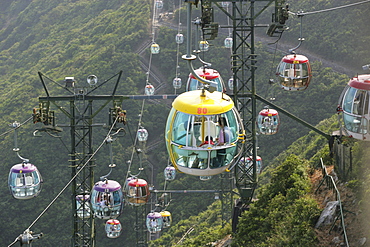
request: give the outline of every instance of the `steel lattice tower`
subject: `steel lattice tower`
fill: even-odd
[[[76,88],[73,81],[66,80],[66,85],[59,85],[71,93],[65,96],[51,96],[46,86],[42,73],[38,73],[47,95],[39,98],[39,108],[35,109],[34,122],[42,122],[45,126],[40,130],[57,131],[59,130],[55,122],[54,113],[50,108],[51,103],[55,106],[66,116],[69,121],[66,127],[70,127],[70,148],[69,159],[71,170],[71,179],[72,195],[71,200],[72,204],[73,224],[73,234],[71,242],[71,246],[95,246],[95,219],[91,211],[89,215],[78,216],[78,211],[76,197],[80,195],[89,195],[95,182],[94,179],[93,137],[94,117],[106,107],[110,102],[114,104],[109,111],[109,128],[116,124],[125,122],[125,113],[121,108],[123,100],[129,98],[129,96],[122,96],[115,95],[118,84],[122,74],[122,71],[113,76],[117,78],[112,94],[95,96],[91,94],[97,87]],[[85,204],[89,204],[89,200],[82,200],[80,203],[80,208],[84,208]],[[104,102],[98,106],[93,105],[97,101]],[[114,77],[100,84],[103,85]],[[69,109],[64,105],[69,103]]]

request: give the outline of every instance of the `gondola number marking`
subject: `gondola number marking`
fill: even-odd
[[[198,114],[206,114],[208,111],[208,109],[206,108],[198,108],[197,111]]]

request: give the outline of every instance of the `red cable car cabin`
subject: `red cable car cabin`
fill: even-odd
[[[148,183],[143,179],[133,178],[127,183],[126,192],[126,196],[128,203],[132,205],[139,206],[147,203],[150,193]]]
[[[351,79],[346,87],[343,91],[342,96],[340,100],[340,106],[343,111],[343,117],[344,127],[348,134],[354,138],[360,140],[370,141],[370,129],[369,125],[370,117],[369,105],[370,91],[370,74],[365,74],[363,75],[359,75]]]
[[[276,75],[278,76],[280,85],[284,90],[294,91],[303,90],[307,88],[310,82],[312,75],[309,61],[306,56],[294,54],[290,54],[283,57],[277,68]]]
[[[200,68],[196,70],[195,69],[196,74],[202,78],[207,79],[205,80],[213,81],[217,83],[217,87],[216,91],[222,92],[226,92],[226,87],[223,80],[220,75],[218,71],[214,69],[204,68]],[[204,88],[204,84],[196,79],[190,72],[186,87],[186,91],[190,91],[202,89]]]
[[[277,133],[280,123],[280,119],[277,111],[273,109],[264,109],[259,112],[259,115],[257,121],[258,128],[260,133],[266,135],[272,135]]]

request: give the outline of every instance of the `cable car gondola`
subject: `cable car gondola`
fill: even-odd
[[[212,176],[224,172],[235,161],[235,157],[239,155],[239,150],[238,145],[240,140],[244,138],[244,129],[239,115],[230,97],[218,91],[211,93],[205,90],[195,90],[181,94],[175,99],[167,120],[165,137],[167,149],[169,153],[170,159],[176,169],[187,174],[198,176]]]
[[[141,127],[140,127],[137,132],[137,135],[138,141],[142,142],[147,141],[148,137],[148,132],[145,128]]]
[[[176,89],[180,89],[182,85],[182,81],[181,78],[177,77],[173,79],[173,87]]]
[[[151,53],[154,54],[158,54],[160,50],[160,48],[158,44],[154,43],[151,45]]]
[[[163,7],[163,1],[161,0],[156,0],[155,5],[157,9],[162,9]]]
[[[76,196],[76,204],[77,216],[81,218],[90,218],[90,212],[91,214],[90,205],[90,195],[86,194],[81,194]]]
[[[277,133],[280,124],[280,120],[278,112],[275,110],[266,108],[262,110],[259,113],[257,121],[258,128],[260,133],[266,135],[272,135]]]
[[[32,164],[23,162],[24,163],[14,165],[10,170],[8,179],[8,183],[10,191],[13,197],[17,199],[29,199],[37,196],[41,191],[42,178],[36,166]]]
[[[123,206],[123,195],[121,189],[121,185],[117,182],[113,180],[109,180],[105,179],[107,180],[96,182],[91,192],[90,198],[91,208],[93,210],[94,214],[97,218],[104,219],[113,219],[117,218],[120,214]]]
[[[135,178],[132,177],[127,179],[127,184],[125,187],[125,196],[129,204],[136,206],[144,205],[148,202],[150,194],[149,189],[148,183],[143,179]]]
[[[147,215],[146,224],[147,228],[150,233],[156,233],[161,231],[163,227],[163,219],[161,213],[156,212],[152,212]]]
[[[196,70],[195,69],[196,74],[202,78],[205,78],[206,80],[213,81],[217,83],[217,87],[216,91],[222,92],[226,92],[226,87],[222,78],[217,70],[208,68],[200,68]],[[204,84],[199,81],[190,73],[189,76],[187,83],[186,90],[187,91],[197,90],[202,89],[204,88]]]
[[[176,170],[175,168],[171,166],[167,166],[164,171],[165,180],[170,181],[174,180],[176,175]]]
[[[153,95],[155,91],[155,89],[153,85],[149,84],[148,83],[145,87],[145,91],[144,89],[146,95]]]
[[[307,88],[310,82],[312,75],[309,61],[306,56],[294,54],[290,54],[283,57],[277,68],[276,75],[278,76],[280,85],[284,90],[294,91],[303,90]]]
[[[227,48],[232,48],[233,43],[233,39],[230,37],[226,37],[228,38],[225,38],[224,42],[224,46]]]
[[[184,38],[183,34],[179,33],[178,33],[175,38],[176,43],[178,44],[182,44],[184,42]]]
[[[343,112],[344,129],[354,138],[360,140],[370,141],[370,131],[369,127],[370,113],[369,109],[370,85],[370,74],[363,74],[356,77],[351,78],[346,87],[343,91],[340,100],[340,107]]]
[[[258,174],[261,173],[262,169],[262,158],[259,156],[257,156],[256,159],[256,171]],[[246,157],[246,159],[242,158],[241,161],[241,162],[245,162],[247,170],[249,168],[250,168],[253,163],[252,161],[252,157],[250,156],[251,157]]]
[[[168,211],[161,211],[160,213],[162,217],[163,221],[163,228],[167,228],[171,226],[172,221],[172,217],[170,212]]]
[[[116,219],[110,219],[106,222],[105,229],[106,233],[108,238],[118,238],[121,234],[122,226],[120,222]]]

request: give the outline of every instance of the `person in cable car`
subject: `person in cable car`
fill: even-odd
[[[220,128],[219,134],[217,139],[216,137],[216,141],[219,143],[216,145],[223,145],[227,143],[230,143],[230,140],[234,138],[233,137],[232,133],[230,129],[227,125],[226,119],[224,117],[220,117],[218,123],[218,124]]]
[[[94,214],[97,218],[104,219],[112,219],[116,218],[120,215],[123,204],[122,199],[123,197],[120,184],[113,180],[107,180],[103,181],[100,181],[95,184],[91,192],[90,199],[91,197],[90,204]]]
[[[175,168],[181,172],[192,175],[199,176],[212,176],[226,171],[233,162],[236,162],[236,156],[240,155],[240,149],[238,144],[244,140],[244,131],[241,119],[230,97],[221,92],[215,91],[212,93],[203,89],[185,92],[177,97],[173,103],[173,107],[168,117],[166,127],[166,144],[170,159]],[[210,143],[211,137],[214,144]],[[208,142],[206,145],[206,138],[208,138]]]
[[[202,144],[201,143],[199,147],[201,147],[208,144],[211,145],[215,145],[215,142],[214,144],[212,136],[206,136],[205,140]]]

